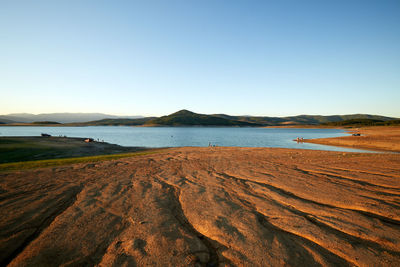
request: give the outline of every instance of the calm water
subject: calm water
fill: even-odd
[[[70,127],[18,127],[2,126],[0,129],[0,136],[38,136],[42,133],[47,133],[56,136],[61,135],[65,135],[69,137],[89,137],[102,140],[106,142],[126,146],[161,147],[196,146],[208,146],[209,142],[214,145],[221,146],[264,147],[296,148],[356,152],[367,152],[363,150],[351,149],[336,147],[294,142],[292,140],[302,136],[305,139],[343,136],[347,134],[343,130],[333,129],[311,129],[257,128],[185,127],[140,127],[106,126]]]

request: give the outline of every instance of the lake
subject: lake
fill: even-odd
[[[269,147],[292,148],[355,152],[368,152],[363,150],[320,145],[305,143],[299,143],[292,141],[298,137],[303,137],[304,139],[315,138],[335,137],[347,135],[344,130],[336,129],[311,129],[289,128],[247,128],[225,127],[137,127],[115,126],[61,127],[11,126],[2,126],[0,129],[0,136],[38,136],[42,133],[47,133],[56,136],[61,135],[71,137],[89,137],[102,140],[106,142],[126,146],[159,147],[197,146],[204,147],[209,145],[226,146],[255,147]]]

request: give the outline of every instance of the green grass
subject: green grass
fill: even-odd
[[[55,166],[66,165],[78,163],[83,163],[96,162],[108,160],[111,160],[128,157],[133,157],[154,154],[159,153],[163,150],[151,150],[153,151],[136,152],[117,154],[92,156],[82,157],[66,158],[45,160],[27,161],[20,162],[6,163],[0,164],[0,171],[23,170],[28,169],[41,168]]]
[[[31,160],[41,160],[55,158],[63,158],[70,157],[69,154],[75,149],[81,147],[74,143],[68,142],[64,143],[50,142],[53,141],[57,141],[57,139],[39,138],[34,139],[30,138],[14,138],[2,137],[0,140],[0,163],[7,163]],[[81,155],[84,156],[91,156],[89,155]],[[80,154],[75,156],[81,156]]]
[[[0,137],[0,164],[7,163],[29,161],[70,158],[117,154],[137,152],[145,150],[136,148],[124,147],[116,145],[99,142],[85,143],[82,138],[74,138],[52,137],[47,138],[39,137]]]

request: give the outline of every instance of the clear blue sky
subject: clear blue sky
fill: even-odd
[[[178,1],[103,1],[97,0],[39,1],[0,0],[0,114],[20,112],[35,113],[62,112],[99,112],[123,115],[165,115],[184,108],[201,113],[225,113],[235,115],[255,115],[278,116],[306,114],[338,114],[367,113],[400,117],[400,1],[337,0],[293,1],[251,1],[186,0]]]

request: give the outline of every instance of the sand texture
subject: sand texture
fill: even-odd
[[[327,145],[348,147],[368,149],[380,151],[385,151],[400,152],[400,127],[396,126],[386,126],[382,127],[368,127],[357,129],[353,129],[349,131],[352,133],[360,133],[362,136],[348,136],[333,138],[325,138],[303,140],[306,142]]]
[[[400,266],[400,154],[366,154],[270,148],[219,148],[173,148],[157,154],[104,162],[4,173],[0,173],[0,265],[20,266],[269,266]]]

